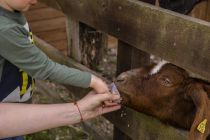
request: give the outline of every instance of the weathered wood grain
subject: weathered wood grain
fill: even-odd
[[[208,14],[207,10],[208,6],[208,1],[203,1],[201,2],[194,7],[192,11],[191,11],[189,15],[193,17],[200,18],[198,19],[206,20],[207,18],[207,12]]]
[[[31,22],[30,25],[30,26],[32,30],[35,34],[41,32],[42,32],[58,29],[65,29],[65,25],[66,23],[64,19],[64,17],[57,17],[59,18],[51,19],[43,20]]]
[[[57,41],[67,39],[66,30],[65,28],[58,28],[60,29],[55,29],[47,31],[41,32],[37,32],[36,35],[37,36],[42,39],[46,41],[46,42]]]
[[[46,5],[39,3],[38,3],[28,11],[24,12],[25,15],[28,21],[33,33],[34,33],[39,37],[46,41],[52,45],[56,47],[58,47],[59,50],[64,52],[65,53],[66,53],[67,43],[67,38],[65,24],[65,16],[62,12],[46,6]]]
[[[67,43],[66,39],[62,39],[64,40],[52,41],[50,41],[49,44],[50,44],[56,48],[60,51],[64,53],[67,53]]]
[[[47,8],[43,7],[45,8],[34,9],[36,10],[30,9],[30,12],[26,12],[25,15],[27,17],[27,21],[30,22],[49,19],[60,17],[64,17],[64,15],[61,11],[55,10],[56,9],[45,7]]]
[[[30,10],[36,10],[42,8],[46,8],[47,7],[46,4],[42,3],[38,3],[36,4],[31,7],[30,6]]]
[[[67,24],[66,29],[67,33],[68,45],[68,56],[81,63],[82,59],[80,47],[80,28],[79,21],[76,20],[70,17],[67,17]]]
[[[134,140],[185,140],[187,132],[175,129],[172,127],[168,125],[166,125],[162,123],[158,120],[154,118],[141,113],[139,113],[129,108],[122,108],[122,109],[116,112],[107,115],[107,118],[113,123],[122,131],[127,135],[131,137]]]
[[[69,16],[73,17],[93,27],[104,31],[137,48],[149,53],[153,54],[169,61],[175,64],[193,72],[199,74],[209,80],[210,80],[210,71],[209,73],[210,65],[210,23],[197,19],[182,15],[147,4],[133,0],[92,0],[91,2],[87,1],[77,0],[78,1],[70,0],[60,0],[57,1],[65,14]],[[51,0],[39,0],[48,3],[49,1],[54,2]]]
[[[207,14],[207,18],[206,16],[208,22],[209,20],[210,22],[210,1],[208,1]]]

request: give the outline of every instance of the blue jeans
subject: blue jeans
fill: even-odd
[[[19,137],[14,137],[10,138],[0,139],[1,140],[23,140],[23,137],[21,136],[17,136]]]

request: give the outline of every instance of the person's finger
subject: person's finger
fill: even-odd
[[[120,96],[119,95],[109,94],[97,94],[97,97],[99,101],[103,102],[108,101],[113,101],[121,99],[120,98]]]
[[[110,94],[111,94],[111,93],[108,89],[104,91],[99,93],[100,94],[108,94],[106,93]]]
[[[120,102],[111,101],[105,101],[104,104],[104,106],[112,106],[117,105],[121,102],[119,101]]]
[[[107,113],[118,110],[121,108],[121,105],[115,105],[117,106],[112,106],[103,108],[102,111],[99,112],[101,115]]]

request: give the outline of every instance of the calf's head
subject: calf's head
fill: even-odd
[[[123,73],[118,76],[116,80],[116,84],[118,88],[121,93],[123,99],[123,103],[132,108],[138,111],[157,117],[162,120],[170,123],[182,128],[190,130],[190,134],[188,139],[193,140],[205,140],[209,134],[209,125],[205,126],[205,132],[198,131],[198,126],[205,120],[210,121],[209,104],[210,87],[209,84],[201,80],[190,77],[188,73],[183,69],[176,66],[172,64],[168,63],[169,64],[163,64],[161,67],[157,65],[151,68],[147,67],[136,69],[131,70]],[[159,70],[154,71],[158,66]]]
[[[159,108],[159,110],[162,105],[164,107],[167,103],[169,104],[167,99],[178,94],[182,94],[180,93],[185,91],[184,90],[183,86],[186,84],[186,80],[189,76],[187,72],[186,72],[182,69],[174,65],[170,64],[165,64],[165,65],[155,72],[153,71],[159,66],[155,66],[150,68],[146,67],[147,68],[141,68],[128,71],[121,74],[117,77],[116,84],[120,92],[122,93],[123,103],[126,104],[131,107],[141,111],[141,109],[148,110]]]

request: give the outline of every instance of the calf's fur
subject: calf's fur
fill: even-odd
[[[151,70],[153,66],[146,67],[132,70],[125,72],[119,75],[116,80],[116,84],[118,88],[121,93],[123,99],[123,103],[132,108],[136,110],[156,117],[163,121],[180,128],[190,130],[188,140],[205,140],[210,138],[207,138],[210,133],[210,127],[209,123],[210,119],[210,114],[209,112],[210,108],[209,104],[210,90],[210,84],[202,80],[190,77],[188,73],[183,69],[176,66],[172,64],[168,63],[163,66],[157,73],[151,75]],[[205,119],[207,119],[207,123],[204,134],[197,130],[198,125]]]

